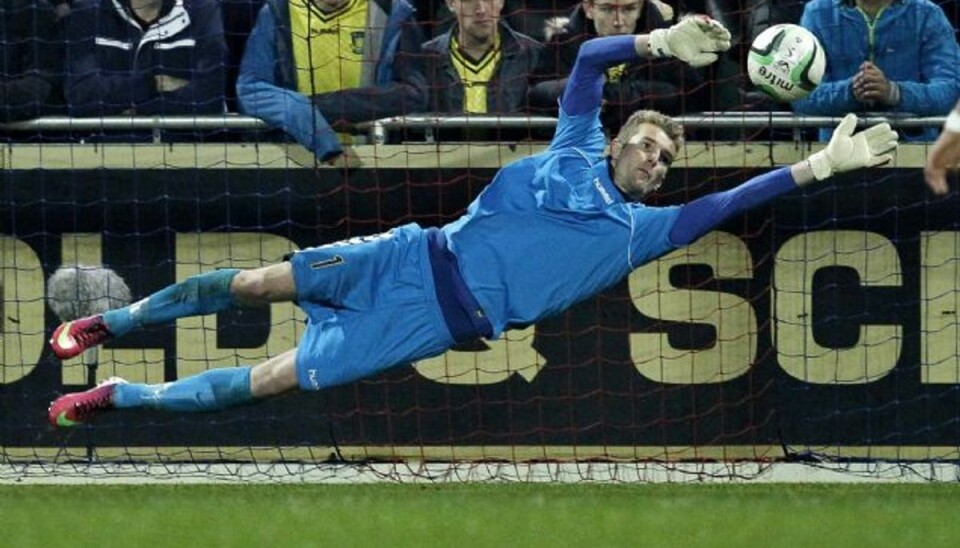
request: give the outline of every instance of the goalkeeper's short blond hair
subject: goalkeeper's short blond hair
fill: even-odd
[[[622,144],[628,143],[632,137],[636,134],[640,126],[644,124],[649,124],[654,125],[662,129],[673,142],[678,153],[685,142],[683,126],[670,117],[657,111],[651,110],[640,110],[633,113],[623,125],[620,130],[616,138]]]

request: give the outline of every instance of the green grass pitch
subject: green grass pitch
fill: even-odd
[[[260,546],[286,548],[312,546],[442,547],[503,546],[599,546],[862,547],[928,547],[960,545],[960,484],[897,485],[595,485],[483,484],[409,485],[377,484],[373,485],[17,486],[0,486],[0,533],[3,546],[16,547],[178,547]]]

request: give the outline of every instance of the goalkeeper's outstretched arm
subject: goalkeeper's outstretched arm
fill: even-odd
[[[677,246],[688,245],[733,216],[799,187],[828,178],[836,174],[866,167],[877,166],[891,161],[898,142],[898,135],[887,123],[877,124],[855,134],[857,116],[849,113],[839,124],[826,148],[813,154],[803,161],[756,177],[731,190],[706,195],[683,206],[669,235],[671,243]]]
[[[657,29],[646,35],[634,35],[612,36],[593,39],[583,43],[561,99],[561,107],[567,115],[576,115],[589,112],[601,106],[605,70],[612,65],[634,61],[639,58],[662,57],[675,57],[695,67],[705,66],[717,61],[719,53],[729,49],[731,36],[729,31],[717,21],[705,16],[691,16],[666,29]]]

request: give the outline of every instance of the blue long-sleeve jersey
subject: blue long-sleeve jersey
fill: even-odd
[[[505,166],[460,219],[442,228],[450,249],[457,257],[463,279],[492,325],[494,338],[510,327],[524,326],[555,314],[622,281],[632,270],[676,248],[690,243],[729,217],[797,186],[786,168],[760,176],[731,191],[711,194],[681,207],[651,207],[627,201],[612,181],[599,116],[605,67],[637,58],[632,35],[590,40],[582,47],[563,97],[557,131],[547,151]]]

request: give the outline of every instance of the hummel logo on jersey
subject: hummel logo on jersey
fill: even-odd
[[[343,257],[339,255],[335,255],[334,257],[320,261],[314,262],[310,265],[312,269],[320,269],[332,266],[335,266],[344,263]]]
[[[593,182],[594,186],[598,191],[606,204],[609,205],[613,203],[613,199],[608,192],[603,186],[599,178],[595,178]]]

